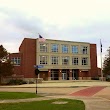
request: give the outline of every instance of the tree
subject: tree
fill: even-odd
[[[13,65],[12,65],[10,60],[9,60],[7,56],[8,56],[9,53],[7,51],[1,44],[0,46],[0,84],[1,82],[1,78],[5,76],[8,76],[13,74]]]
[[[1,59],[8,54],[5,48],[1,45],[0,46],[0,59]]]
[[[106,75],[110,75],[110,46],[108,50],[107,49],[107,54],[104,60],[103,67],[103,73]]]

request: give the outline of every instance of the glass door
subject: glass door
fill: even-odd
[[[67,73],[62,73],[62,80],[67,80]]]

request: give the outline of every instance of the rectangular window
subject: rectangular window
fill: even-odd
[[[82,65],[88,65],[88,58],[82,58]]]
[[[40,44],[40,52],[47,52],[47,44]]]
[[[52,44],[51,47],[51,51],[54,52],[58,52],[58,44]]]
[[[88,47],[86,46],[82,46],[81,48],[82,54],[87,54],[87,51]]]
[[[73,57],[72,60],[72,65],[78,65],[78,58],[77,57]]]
[[[21,58],[17,57],[13,57],[15,58],[11,58],[11,63],[15,65],[20,65],[21,63]]]
[[[72,46],[72,53],[77,54],[78,52],[78,46]]]
[[[69,57],[62,57],[62,65],[69,65]]]
[[[58,65],[58,56],[52,56],[51,59],[51,64],[56,65]]]
[[[47,62],[48,58],[47,56],[42,56],[44,55],[40,56],[40,64],[47,64],[48,60]]]
[[[62,53],[68,53],[68,45],[62,45]]]

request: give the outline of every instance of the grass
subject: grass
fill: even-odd
[[[49,100],[37,101],[31,102],[17,103],[5,104],[7,103],[3,104],[0,104],[0,110],[85,110],[85,106],[83,102],[83,101],[68,99],[52,99],[54,100]],[[65,104],[54,104],[52,103],[56,101],[63,102],[68,102]]]
[[[0,100],[7,99],[21,99],[32,98],[41,97],[35,94],[36,93],[31,93],[19,92],[0,92]],[[0,108],[0,110],[1,110],[1,109]]]

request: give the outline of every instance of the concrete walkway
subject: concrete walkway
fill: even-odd
[[[74,81],[76,82],[70,81],[64,81],[60,82],[44,82],[40,84],[36,85],[38,86],[38,94],[45,96],[45,97],[36,98],[26,99],[10,100],[1,100],[0,103],[9,103],[24,102],[35,101],[46,100],[60,98],[61,98],[78,99],[84,101],[84,102],[86,106],[86,110],[110,110],[110,83],[108,82],[104,82],[98,81],[96,82],[92,81],[80,82]],[[28,85],[12,86],[4,86],[0,87],[0,91],[4,91],[25,92],[35,92],[36,86],[35,84],[26,84]],[[89,96],[84,96],[76,95],[78,96],[71,95],[69,94],[73,94],[80,91],[85,90],[85,91],[87,95],[87,89],[96,87],[94,88],[100,87],[104,88],[97,91],[92,95],[88,97]],[[89,90],[88,92],[90,92]],[[92,92],[92,89],[91,90]]]

